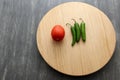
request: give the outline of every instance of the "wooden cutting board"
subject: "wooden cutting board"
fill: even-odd
[[[40,53],[45,61],[53,68],[58,71],[65,74],[75,76],[81,76],[90,74],[97,71],[107,64],[110,59],[112,56],[115,48],[116,40],[116,35],[113,26],[108,18],[103,12],[96,8],[88,4],[79,2],[70,2],[66,3],[59,5],[48,12],[42,19],[38,27],[37,34],[37,45],[40,52]],[[69,23],[73,25],[74,22],[71,20],[72,18],[76,19],[76,21],[80,23],[80,22],[79,18],[83,18],[86,24],[86,40],[85,44],[81,39],[80,42],[75,44],[73,47],[71,46],[72,38],[71,32],[69,27],[66,26],[66,23]],[[51,37],[51,30],[55,24],[59,24],[63,26],[64,26],[65,32],[65,36],[63,40],[63,41],[58,42],[54,41]]]

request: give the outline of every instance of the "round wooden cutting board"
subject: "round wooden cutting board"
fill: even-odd
[[[53,68],[58,71],[68,75],[77,76],[81,76],[90,74],[97,71],[103,67],[109,61],[113,54],[115,48],[116,40],[116,35],[113,26],[108,18],[103,12],[96,8],[90,5],[84,3],[78,2],[67,2],[69,3],[64,3],[60,5],[59,5],[48,12],[43,18],[40,23],[38,27],[37,34],[37,45],[40,52],[40,53],[45,61]],[[73,47],[71,46],[72,38],[71,32],[69,27],[66,26],[66,23],[69,23],[73,25],[75,23],[70,19],[74,19],[72,18],[76,19],[76,21],[80,23],[81,21],[78,19],[81,18],[85,21],[86,25],[86,42],[84,42],[83,43],[82,38],[79,43],[76,43]],[[52,28],[57,24],[59,24],[63,26],[65,30],[65,36],[63,40],[59,42],[54,41],[51,36],[51,32]]]

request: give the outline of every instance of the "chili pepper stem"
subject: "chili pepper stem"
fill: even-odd
[[[78,19],[81,20],[83,22],[85,21],[81,18]]]
[[[69,25],[70,26],[72,26],[70,23],[66,23],[66,27],[67,26]],[[71,27],[69,27],[69,28],[70,28]]]
[[[73,19],[72,20],[76,23],[76,21],[77,20]]]

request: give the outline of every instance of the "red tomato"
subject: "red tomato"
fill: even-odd
[[[60,41],[61,40],[64,38],[65,34],[64,28],[60,25],[55,25],[52,30],[51,33],[52,38],[56,41]]]

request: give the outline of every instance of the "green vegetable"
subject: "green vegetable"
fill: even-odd
[[[81,23],[81,29],[82,39],[85,43],[86,39],[86,31],[85,22],[83,20]]]
[[[80,27],[78,23],[77,23],[75,19],[71,19],[75,22],[74,25],[76,33],[76,42],[79,42],[81,34],[80,31]]]
[[[75,26],[74,28],[71,24],[67,23],[66,25],[70,25],[71,27],[70,26],[72,35],[72,42],[71,44],[73,47],[76,42],[76,35]]]
[[[72,44],[71,44],[73,47],[76,41],[76,35],[75,28],[73,27],[71,27],[72,36],[73,36],[72,40]]]

